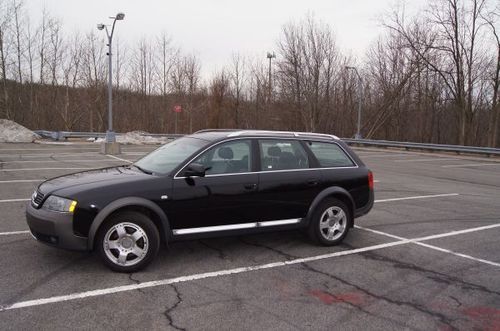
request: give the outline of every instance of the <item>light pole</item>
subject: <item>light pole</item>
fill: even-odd
[[[362,106],[363,96],[362,79],[356,67],[349,66],[345,66],[347,70],[353,70],[356,74],[358,78],[358,96],[359,100],[358,107],[357,131],[355,135],[355,139],[360,139],[362,138],[361,133],[361,116]]]
[[[97,25],[98,30],[105,30],[107,35],[108,41],[107,45],[108,47],[108,104],[108,129],[106,133],[105,144],[111,144],[116,143],[116,139],[115,134],[113,130],[112,102],[112,40],[114,32],[115,25],[117,20],[123,20],[126,14],[119,12],[113,17],[108,17],[113,20],[113,25],[112,23],[111,34],[109,31],[107,25],[101,23]],[[105,146],[106,154],[108,154],[108,150]],[[118,149],[119,154],[119,146]]]
[[[276,58],[276,56],[274,52],[272,53],[268,52],[267,55],[268,60],[269,58],[269,95],[268,100],[270,103],[272,96],[272,59],[275,58]]]

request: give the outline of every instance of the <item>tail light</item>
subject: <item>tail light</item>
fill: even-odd
[[[374,186],[374,184],[373,173],[370,171],[368,171],[368,185],[371,190],[373,190]]]

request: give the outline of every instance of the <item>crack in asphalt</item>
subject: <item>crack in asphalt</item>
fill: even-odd
[[[457,304],[457,308],[461,307],[462,305],[462,304],[456,297],[449,295],[451,296],[447,296],[451,299]]]
[[[173,284],[168,284],[174,289],[176,296],[176,301],[172,306],[167,308],[163,313],[163,314],[166,318],[169,324],[168,325],[177,330],[186,331],[186,329],[178,326],[174,323],[171,313],[175,310],[182,301],[181,295],[177,287]]]
[[[222,259],[228,259],[228,257],[223,251],[223,250],[208,243],[203,240],[198,240],[198,241],[201,245],[206,247],[217,252],[219,258]]]
[[[16,293],[5,301],[5,303],[0,304],[0,308],[7,308],[27,295],[35,291],[36,289],[54,279],[58,275],[65,270],[71,268],[71,267],[80,263],[85,260],[91,258],[91,254],[87,254],[83,256],[72,260],[39,279],[23,289],[21,291]]]
[[[451,276],[447,274],[432,270],[420,267],[416,265],[408,263],[385,257],[381,255],[371,252],[364,252],[359,255],[372,260],[385,262],[392,263],[393,268],[405,269],[432,275],[426,275],[427,278],[432,280],[436,282],[443,283],[447,285],[459,285],[462,289],[482,292],[494,295],[500,296],[500,292],[495,291],[488,288],[484,286],[468,282],[465,281],[457,277]]]
[[[426,307],[416,303],[399,300],[396,300],[374,293],[367,289],[326,272],[316,269],[306,263],[300,264],[305,267],[305,269],[325,276],[349,286],[352,287],[366,295],[376,299],[381,300],[393,305],[409,307],[422,313],[438,319],[440,322],[450,328],[450,330],[459,330],[451,324],[459,319],[452,319],[443,314],[427,309]]]
[[[290,260],[299,258],[299,256],[292,255],[276,248],[259,243],[251,242],[246,239],[242,237],[238,237],[238,240],[243,243],[247,245],[262,248],[266,248],[264,249],[270,250],[287,258],[287,260]]]
[[[296,330],[303,330],[303,328],[293,323],[288,318],[284,318],[277,314],[271,311],[267,308],[251,302],[251,300],[255,300],[256,298],[251,298],[247,299],[238,297],[233,293],[228,294],[203,284],[197,283],[192,284],[198,287],[215,293],[228,298],[228,299],[215,300],[207,302],[200,304],[192,304],[187,307],[190,308],[196,308],[205,307],[213,304],[222,303],[233,303],[233,308],[234,305],[243,306],[247,306],[252,307],[260,311],[263,315],[268,315]],[[293,301],[291,300],[285,300],[288,301]],[[228,290],[227,288],[224,290]],[[260,297],[259,300],[260,303]]]
[[[130,273],[129,276],[129,280],[130,280],[135,283],[138,284],[142,283],[141,282],[140,280],[133,278],[134,273]],[[143,294],[146,294],[144,290],[145,289],[139,288],[136,289]]]

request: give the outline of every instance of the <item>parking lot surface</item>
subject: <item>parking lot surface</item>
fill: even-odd
[[[114,273],[102,265],[95,254],[63,251],[37,243],[29,234],[24,215],[25,206],[36,186],[44,179],[85,169],[125,164],[152,150],[155,146],[122,146],[123,153],[117,157],[101,155],[96,144],[55,145],[51,144],[0,144],[0,330],[40,329],[81,329],[276,330],[331,329],[354,330],[366,329],[381,330],[500,330],[500,160],[477,157],[358,148],[357,153],[374,172],[376,204],[369,214],[359,219],[342,245],[334,247],[321,247],[312,243],[300,231],[282,232],[171,243],[146,270],[131,275]]]

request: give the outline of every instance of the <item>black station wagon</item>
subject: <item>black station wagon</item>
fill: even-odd
[[[286,230],[303,228],[315,242],[324,245],[335,245],[342,241],[354,223],[354,218],[364,215],[372,208],[374,198],[372,173],[346,144],[333,135],[289,132],[230,130],[204,130],[178,139],[164,145],[132,164],[81,172],[54,178],[40,184],[27,207],[27,221],[32,234],[38,241],[66,249],[98,251],[106,265],[115,271],[132,272],[143,268],[153,260],[161,244],[176,240],[221,235],[230,235],[269,230]]]

